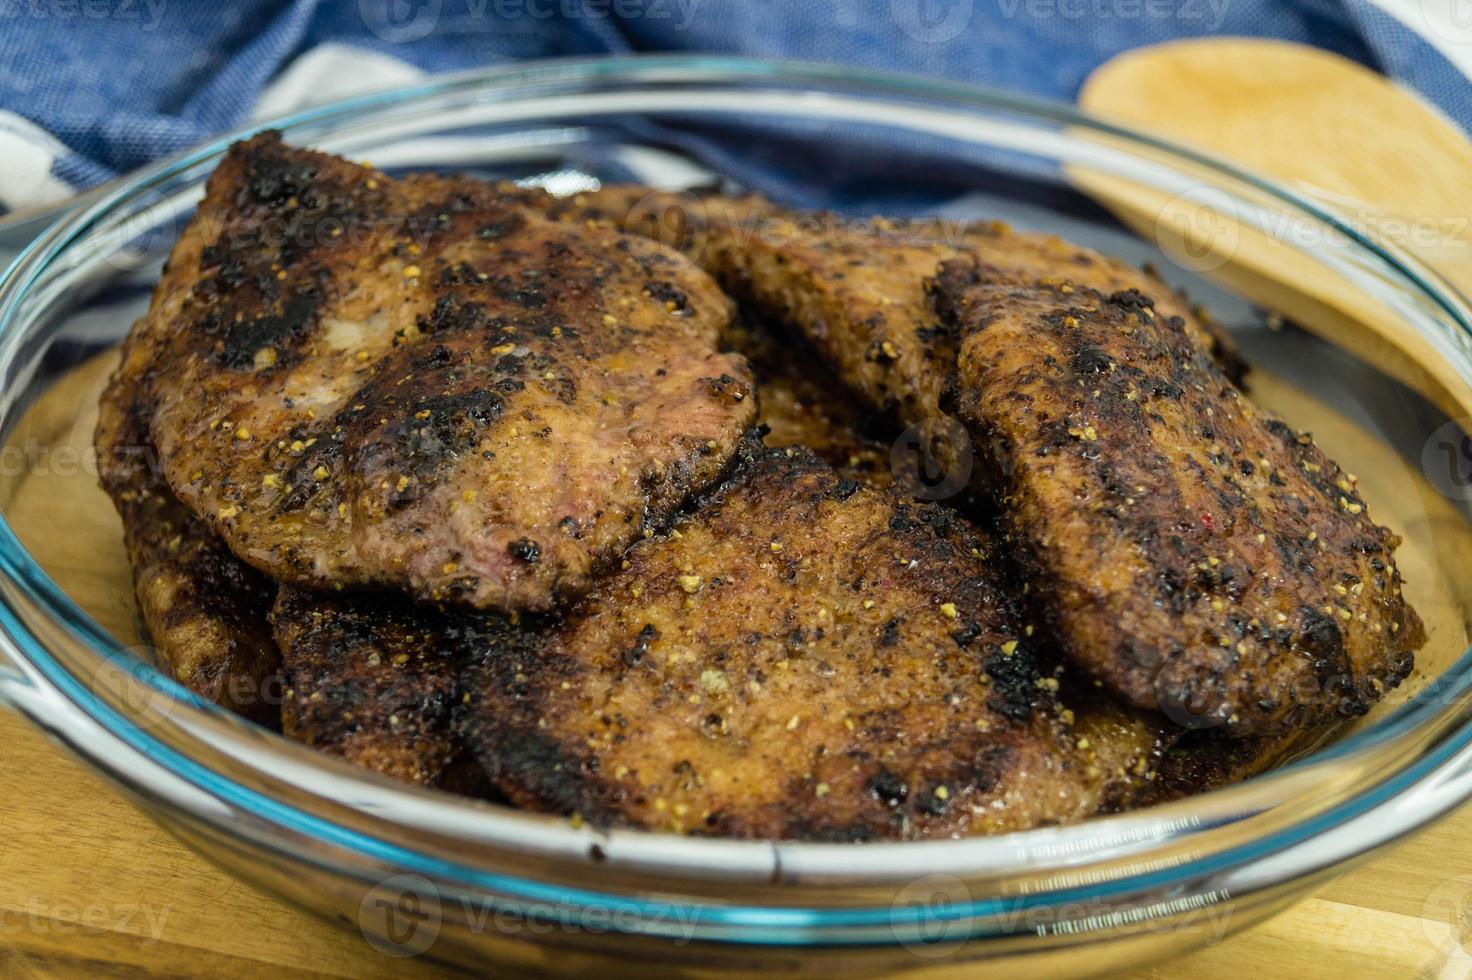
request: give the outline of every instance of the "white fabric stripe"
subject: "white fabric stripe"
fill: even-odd
[[[1472,0],[1367,0],[1397,20],[1428,43],[1460,71],[1468,80],[1472,82]]]
[[[71,186],[50,173],[57,157],[66,151],[63,146],[47,132],[22,117],[11,112],[0,110],[0,173],[4,173],[4,180],[0,182],[0,205],[11,211],[49,206],[65,200],[75,192]]]
[[[290,64],[261,92],[251,116],[252,121],[258,121],[318,104],[369,92],[402,86],[423,79],[425,73],[411,65],[389,56],[336,43],[326,43],[306,52]]]

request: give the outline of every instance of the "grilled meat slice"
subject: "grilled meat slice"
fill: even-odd
[[[461,697],[460,678],[471,658],[489,649],[505,650],[522,640],[523,632],[496,614],[467,612],[449,615],[393,597],[369,594],[333,595],[284,586],[270,614],[283,664],[282,730],[285,735],[365,769],[408,782],[463,790],[460,744],[451,724],[451,713]]]
[[[459,671],[492,650],[533,642],[535,631],[510,627],[495,614],[442,614],[386,596],[325,594],[285,587],[272,614],[282,654],[285,698],[282,711],[284,734],[368,770],[409,782],[443,787],[465,773],[458,738],[449,723],[449,706],[459,700]],[[854,401],[808,353],[759,324],[744,319],[728,334],[728,342],[751,361],[759,397],[759,422],[770,428],[765,441],[773,446],[806,445],[849,476],[870,485],[883,485],[889,477],[887,450],[861,435],[853,422],[861,414]]]
[[[1189,330],[1238,381],[1246,369],[1228,335],[1152,274],[1051,235],[1016,231],[999,222],[852,220],[829,214],[786,211],[757,196],[726,197],[613,186],[569,199],[562,207],[581,218],[610,224],[663,241],[690,254],[762,318],[805,336],[815,351],[876,412],[890,417],[890,428],[913,453],[901,477],[914,496],[940,500],[963,491],[971,477],[972,457],[968,432],[947,410],[957,348],[954,333],[938,316],[924,286],[945,260],[973,255],[994,268],[1020,278],[1056,277],[1062,287],[1090,287],[1109,292],[1132,288],[1157,297],[1164,314],[1181,317]]]
[[[138,385],[144,419],[175,493],[248,563],[298,586],[391,586],[421,598],[495,609],[547,609],[559,597],[578,593],[632,541],[670,516],[687,494],[718,477],[754,414],[750,374],[741,358],[715,350],[732,308],[712,280],[676,252],[609,228],[549,222],[519,194],[468,179],[421,176],[400,180],[263,136],[233,148],[209,182],[207,196],[176,247],[148,315],[136,330],[123,372]]]
[[[554,207],[576,217],[601,221],[661,241],[688,254],[771,321],[796,327],[851,385],[878,407],[893,410],[906,425],[940,415],[947,382],[943,368],[954,362],[955,340],[937,317],[923,286],[944,260],[971,253],[996,269],[1021,278],[1057,277],[1061,283],[1112,292],[1134,289],[1154,298],[1166,316],[1181,316],[1191,333],[1238,383],[1247,369],[1232,338],[1217,323],[1153,274],[1053,235],[1015,230],[1002,221],[850,219],[834,214],[793,212],[755,195],[734,196],[651,190],[644,187],[612,185],[567,199]]]
[[[175,498],[156,468],[157,456],[147,436],[134,386],[122,375],[114,375],[102,398],[95,441],[101,481],[121,516],[140,614],[161,666],[179,683],[201,696],[260,723],[275,726],[277,719],[276,682],[280,659],[266,618],[276,588],[272,582],[237,559],[207,527]]]
[[[1406,676],[1425,634],[1405,599],[1392,554],[1400,539],[1371,520],[1351,478],[1304,434],[1252,404],[1196,345],[1182,320],[1155,309],[1138,292],[1066,288],[1057,278],[1018,279],[967,258],[946,263],[936,284],[937,302],[959,336],[957,410],[987,452],[1010,551],[1023,563],[1035,603],[1074,659],[1132,706],[1182,711],[1247,732],[1306,726],[1359,714]]]
[[[603,823],[738,837],[855,840],[985,834],[1071,821],[1120,804],[1146,779],[1153,743],[1142,737],[1136,758],[1124,758],[1125,741],[1101,748],[1079,738],[1054,693],[1056,685],[993,579],[988,544],[950,510],[858,486],[801,450],[763,450],[669,534],[631,548],[627,569],[596,587],[540,643],[485,657],[472,671],[462,725],[492,783],[515,804]]]
[[[944,225],[883,224],[853,228],[829,216],[797,217],[773,213],[759,231],[744,237],[712,233],[703,261],[734,294],[747,299],[765,316],[797,327],[850,384],[877,407],[892,410],[907,425],[941,415],[956,354],[955,335],[938,316],[924,286],[944,261],[974,253],[985,263],[1020,278],[1055,277],[1061,286],[1095,287],[1108,291],[1147,286],[1171,315],[1190,316],[1179,299],[1161,284],[1118,261],[1051,236],[1013,231],[1001,223],[946,230]],[[1185,322],[1208,350],[1215,344],[1193,317]]]

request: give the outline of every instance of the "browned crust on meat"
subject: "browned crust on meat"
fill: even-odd
[[[1161,280],[1152,268],[1137,269],[1120,260],[1050,234],[1015,230],[1004,222],[925,219],[850,218],[827,212],[799,212],[779,207],[757,195],[729,196],[612,185],[565,200],[556,208],[654,238],[685,252],[771,321],[796,326],[851,385],[879,408],[894,410],[907,425],[940,414],[947,384],[943,369],[954,361],[955,340],[922,287],[943,261],[972,253],[996,269],[1021,278],[1056,276],[1062,282],[1109,292],[1135,288],[1155,298],[1165,315],[1182,317],[1193,337],[1214,355],[1225,372],[1239,384],[1247,369],[1233,340],[1213,319]]]
[[[242,558],[282,580],[305,586],[384,586],[423,598],[500,609],[546,609],[560,596],[575,595],[630,542],[668,518],[688,493],[718,476],[754,413],[746,364],[715,349],[731,308],[712,280],[675,252],[593,222],[582,227],[544,220],[520,193],[467,179],[418,176],[399,181],[329,156],[293,149],[268,134],[233,148],[209,181],[207,196],[179,242],[126,362],[170,485]]]
[[[454,771],[461,747],[450,718],[460,699],[460,676],[470,659],[486,648],[504,648],[520,634],[502,618],[488,613],[448,615],[389,596],[367,594],[336,596],[287,587],[282,588],[270,616],[282,654],[284,689],[282,708],[283,734],[323,752],[385,776],[421,785],[440,786]]]
[[[1043,668],[992,573],[986,542],[949,510],[858,486],[799,450],[763,451],[673,533],[632,548],[628,569],[591,592],[542,644],[485,659],[469,683],[464,728],[492,783],[518,805],[613,824],[740,837],[858,840],[996,833],[1075,820],[1118,804],[1147,773],[1150,758],[1123,759],[1078,740],[1055,695],[1056,679]]]
[[[971,476],[972,454],[967,432],[947,411],[957,349],[955,333],[938,314],[924,284],[946,260],[968,255],[1019,278],[1055,277],[1061,285],[1091,287],[1107,292],[1134,288],[1158,297],[1163,311],[1183,318],[1189,332],[1239,381],[1245,368],[1229,336],[1151,273],[1049,234],[1015,231],[1002,222],[950,222],[940,219],[897,221],[882,218],[854,219],[824,212],[802,213],[782,209],[756,196],[730,197],[613,186],[572,198],[564,207],[586,217],[654,237],[690,254],[763,319],[804,336],[818,356],[877,413],[891,418],[890,429],[915,451],[905,482],[927,499],[963,490]]]
[[[280,660],[266,618],[276,588],[273,583],[232,555],[208,527],[177,501],[157,471],[157,456],[145,432],[132,384],[120,373],[113,376],[103,395],[95,438],[101,481],[121,516],[139,611],[161,666],[179,683],[201,696],[260,723],[275,726],[278,712],[276,683]]]
[[[285,676],[284,734],[366,769],[413,783],[484,795],[483,777],[518,805],[618,825],[742,837],[860,841],[997,833],[1082,819],[1219,786],[1275,765],[1302,737],[1231,738],[1259,722],[1234,713],[1228,730],[1194,733],[1114,703],[1052,657],[1045,636],[1070,635],[1044,603],[1049,629],[1035,634],[994,572],[997,545],[951,512],[890,493],[888,448],[870,435],[920,422],[933,454],[955,452],[954,404],[975,424],[975,326],[963,315],[956,270],[1066,296],[1123,296],[1142,323],[1162,320],[1229,370],[1241,366],[1224,335],[1148,274],[1069,243],[992,224],[853,223],[783,211],[758,198],[694,197],[625,186],[567,200],[461,179],[421,177],[400,181],[265,137],[239,147],[222,166],[105,398],[97,438],[105,483],[123,515],[143,615],[176,677],[204,695],[268,721],[270,679]],[[436,608],[397,596],[282,589],[230,553],[217,529],[256,563],[298,584],[385,584],[437,602],[544,610],[612,567],[628,542],[662,529],[685,497],[717,479],[756,408],[745,361],[716,354],[717,338],[751,360],[769,444],[814,450],[746,448],[736,472],[558,619]],[[586,420],[620,399],[654,404],[633,491],[568,529],[568,498],[619,480]],[[803,341],[746,320],[734,324],[714,286],[669,252],[620,230],[683,250]],[[1171,689],[1171,706],[1216,720],[1198,671]],[[538,448],[585,449],[593,467],[571,477]],[[168,471],[201,520],[149,468],[155,434],[166,443]],[[451,514],[466,511],[449,548],[434,536]],[[345,243],[308,237],[336,224],[359,234]],[[1419,644],[1420,624],[1402,602],[1401,635]],[[473,507],[483,488],[510,504],[490,512]],[[1023,556],[1035,587],[1050,580],[1032,551]],[[1388,565],[1395,539],[1369,521]],[[941,315],[925,284],[942,267]],[[1271,722],[1305,723],[1301,704]],[[1399,676],[1365,673],[1375,691]],[[664,369],[630,367],[627,350]],[[337,349],[345,322],[357,347]],[[864,404],[837,387],[830,364]],[[485,775],[471,774],[467,738]],[[484,532],[501,519],[514,537]],[[382,535],[364,548],[364,522]]]
[[[947,263],[936,284],[938,303],[961,336],[957,408],[989,460],[1010,549],[1026,569],[1034,601],[1073,659],[1130,704],[1223,721],[1242,732],[1301,727],[1359,714],[1407,675],[1425,631],[1404,599],[1392,554],[1400,539],[1371,520],[1351,478],[1311,441],[1244,397],[1192,339],[1180,317],[1166,317],[1135,290],[1108,294],[1047,278],[1019,281],[968,259]]]

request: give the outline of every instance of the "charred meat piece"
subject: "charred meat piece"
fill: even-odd
[[[613,186],[573,198],[561,207],[582,218],[612,224],[683,249],[765,320],[798,333],[875,412],[889,418],[891,432],[914,451],[901,480],[913,494],[936,500],[961,492],[971,478],[972,456],[968,432],[948,411],[957,347],[954,331],[937,314],[925,284],[946,260],[968,255],[1014,278],[1051,277],[1063,288],[1135,289],[1156,297],[1167,316],[1180,316],[1191,334],[1239,381],[1245,368],[1231,339],[1204,314],[1198,317],[1183,298],[1150,273],[1051,235],[1016,231],[1001,222],[855,220],[832,214],[789,212],[755,196],[726,197]]]
[[[1425,631],[1404,598],[1392,553],[1400,539],[1371,520],[1353,480],[1304,434],[1251,403],[1195,343],[1181,318],[1166,315],[1134,290],[1109,294],[1048,279],[1017,279],[967,258],[947,263],[936,285],[937,302],[959,336],[957,409],[984,451],[1006,528],[1007,548],[1023,565],[1034,601],[1073,659],[1130,704],[1221,722],[1242,733],[1325,723],[1360,713],[1407,675]]]
[[[506,651],[522,640],[523,632],[498,615],[467,612],[449,615],[392,597],[367,594],[338,596],[283,586],[270,616],[282,654],[283,690],[282,734],[368,770],[406,782],[464,790],[455,784],[461,748],[451,724],[451,713],[461,697],[460,677],[471,659],[491,649]]]
[[[238,556],[278,579],[306,587],[388,586],[424,599],[506,610],[549,609],[558,597],[577,594],[631,542],[669,517],[689,493],[717,478],[754,415],[750,373],[741,357],[716,351],[732,307],[709,276],[661,245],[608,228],[548,221],[520,194],[472,180],[422,176],[397,180],[329,156],[289,148],[269,134],[235,146],[211,178],[205,199],[175,249],[150,311],[135,331],[122,373],[138,386],[141,415],[176,495],[221,535]]]
[[[510,627],[495,614],[444,614],[390,597],[318,593],[286,587],[272,614],[284,662],[284,734],[366,769],[409,782],[446,788],[461,774],[461,791],[466,781],[460,742],[449,723],[449,706],[459,700],[459,671],[490,652],[534,641],[535,631]],[[879,487],[889,476],[887,449],[858,433],[855,421],[862,414],[853,399],[808,353],[759,324],[744,321],[731,331],[727,341],[752,362],[760,404],[759,422],[769,428],[765,441],[774,446],[807,445],[850,478]]]
[[[146,434],[133,385],[120,375],[113,378],[103,395],[95,440],[101,481],[121,516],[140,614],[161,666],[179,683],[201,696],[263,724],[276,725],[279,657],[267,620],[276,585],[234,556],[211,530],[176,499],[157,470],[157,456]]]
[[[600,220],[683,250],[774,323],[790,326],[805,334],[818,353],[838,368],[839,374],[878,408],[894,411],[906,425],[940,415],[947,382],[944,370],[955,358],[954,337],[937,316],[923,286],[944,260],[967,254],[1019,278],[1056,277],[1060,284],[1093,288],[1105,292],[1135,289],[1154,297],[1167,316],[1181,316],[1189,330],[1237,382],[1246,369],[1230,336],[1151,272],[1049,234],[1014,230],[1003,222],[855,219],[824,212],[805,213],[785,210],[755,195],[735,197],[614,185],[566,199],[557,209],[579,217]]]
[[[1153,745],[1148,737],[1103,751],[1074,734],[1075,719],[1056,700],[1057,678],[1044,667],[993,575],[988,544],[951,511],[845,480],[803,450],[762,450],[668,535],[637,544],[626,556],[630,567],[596,587],[538,644],[486,657],[473,669],[461,725],[493,784],[515,804],[607,824],[727,836],[848,841],[996,833],[1076,820],[1127,801],[1147,779]]]

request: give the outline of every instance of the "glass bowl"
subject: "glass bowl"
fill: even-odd
[[[937,82],[759,61],[683,57],[548,63],[479,72],[315,109],[274,122],[290,140],[401,169],[464,169],[572,190],[630,178],[678,187],[728,177],[798,205],[831,204],[842,212],[1001,217],[1155,264],[1231,329],[1254,366],[1253,390],[1358,474],[1378,519],[1401,533],[1408,594],[1432,628],[1416,674],[1380,707],[1274,772],[1193,799],[1073,825],[983,839],[856,845],[727,841],[600,829],[392,783],[345,767],[201,702],[156,672],[137,636],[118,527],[86,449],[110,350],[144,306],[162,259],[232,135],[144,170],[66,213],[17,259],[0,285],[0,653],[0,697],[94,766],[180,837],[239,876],[358,930],[383,951],[536,972],[825,972],[962,971],[978,962],[1052,976],[1105,972],[1188,949],[1261,921],[1353,862],[1438,818],[1472,794],[1469,477],[1464,426],[1472,400],[1472,310],[1450,287],[1389,243],[1375,241],[1314,198],[1064,108]]]

